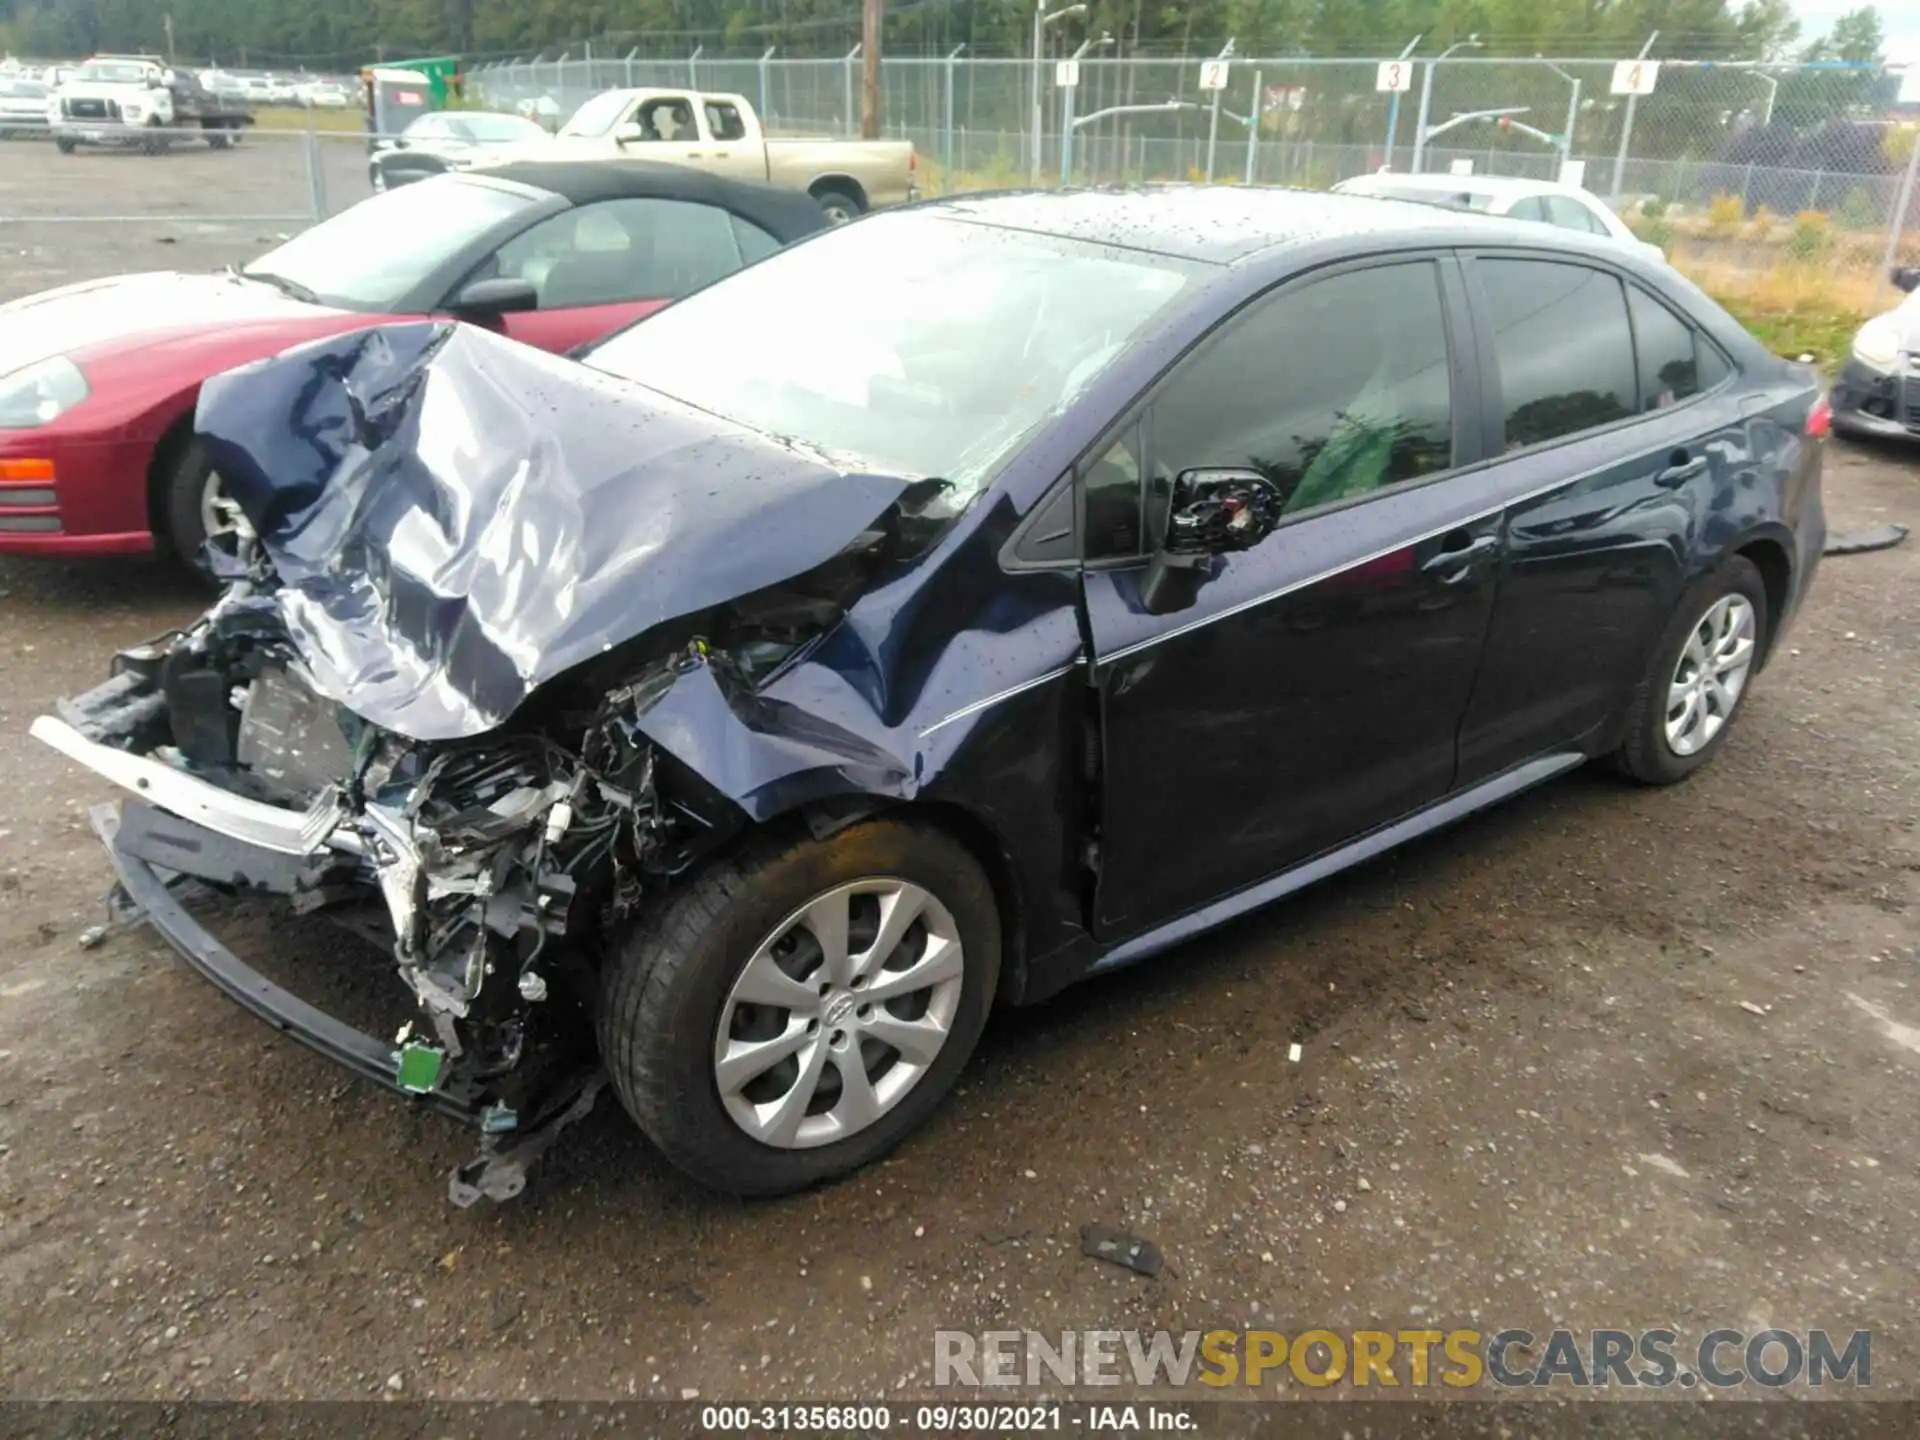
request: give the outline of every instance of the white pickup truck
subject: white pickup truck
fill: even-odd
[[[917,198],[917,162],[911,142],[766,137],[753,106],[740,94],[650,88],[606,91],[586,101],[537,155],[541,160],[639,158],[702,167],[727,177],[762,181],[810,193],[836,224],[849,220],[870,209]],[[492,162],[535,156],[496,156]]]

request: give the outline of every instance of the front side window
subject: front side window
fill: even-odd
[[[1494,333],[1498,377],[1503,399],[1506,449],[1512,450],[1553,440],[1632,416],[1636,410],[1637,385],[1635,353],[1621,283],[1611,275],[1582,266],[1556,262],[1494,258],[1474,262]]]
[[[641,140],[645,142],[690,142],[698,139],[691,105],[681,96],[651,100],[641,105],[635,113],[635,119],[639,126]]]
[[[944,478],[964,504],[1022,439],[1062,411],[1122,352],[1144,324],[1208,268],[1193,262],[928,214],[884,212],[786,249],[617,335],[587,352],[586,363],[765,433],[812,445],[891,475]]]
[[[734,216],[718,207],[677,200],[645,198],[602,202],[548,218],[500,248],[490,275],[523,278],[533,284],[542,310],[621,303],[641,299],[678,299],[743,266]]]
[[[1280,293],[1237,319],[1178,369],[1152,405],[1153,474],[1158,487],[1189,468],[1220,467],[1257,471],[1279,490],[1288,515],[1364,495],[1448,468],[1452,462],[1452,423],[1448,341],[1437,266],[1423,261],[1351,271]]]

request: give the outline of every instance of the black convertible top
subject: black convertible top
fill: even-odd
[[[531,160],[506,163],[466,172],[468,179],[496,178],[552,192],[576,206],[612,199],[633,198],[674,199],[722,207],[761,227],[786,244],[827,227],[828,220],[818,204],[807,194],[755,182],[727,179],[697,168],[638,160]]]

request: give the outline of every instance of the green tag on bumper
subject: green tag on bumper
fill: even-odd
[[[436,1046],[411,1041],[402,1045],[396,1056],[397,1073],[396,1078],[399,1088],[412,1093],[423,1094],[430,1093],[438,1087],[445,1065],[445,1052]]]

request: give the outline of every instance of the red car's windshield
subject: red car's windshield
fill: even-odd
[[[347,309],[386,312],[401,306],[438,267],[479,237],[518,214],[544,204],[547,196],[529,188],[445,176],[379,194],[305,231],[246,266],[240,272],[321,303]]]

